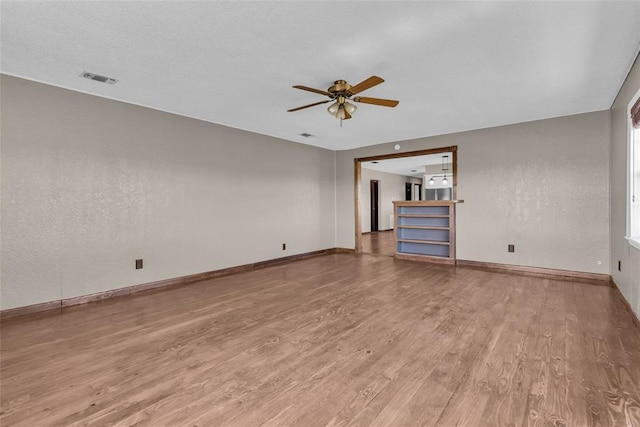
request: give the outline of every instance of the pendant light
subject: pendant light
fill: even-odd
[[[438,177],[443,176],[442,182],[441,180],[442,185],[446,185],[450,182],[447,176],[448,170],[449,170],[447,166],[448,164],[448,155],[443,155],[442,158],[442,164],[441,169],[443,173],[442,175],[435,175],[430,178],[428,182],[428,184],[432,186],[435,185],[435,177]]]
[[[444,173],[444,177],[442,181],[443,186],[444,185],[448,184],[447,174],[448,168],[446,165],[447,165],[448,161],[448,155],[443,155],[442,158],[442,170]]]

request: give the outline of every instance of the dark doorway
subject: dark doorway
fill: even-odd
[[[370,190],[371,212],[371,232],[379,231],[379,214],[378,210],[379,202],[379,184],[378,180],[371,180],[370,185]]]
[[[407,201],[411,201],[412,199],[412,183],[408,182],[406,183],[405,184],[405,200]]]

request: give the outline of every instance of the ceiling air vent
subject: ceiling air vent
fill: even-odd
[[[104,76],[85,71],[83,72],[82,72],[80,76],[84,78],[112,85],[118,82],[118,80]]]

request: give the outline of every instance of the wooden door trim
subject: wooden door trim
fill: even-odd
[[[360,194],[361,182],[361,162],[358,161],[358,159],[354,159],[355,164],[354,167],[355,189],[354,193],[355,195],[355,220],[356,236],[355,253],[362,253],[361,224],[360,210],[361,200]]]
[[[452,146],[406,152],[364,157],[358,158],[354,158],[354,177],[355,231],[355,253],[362,254],[361,221],[361,210],[362,212],[360,193],[362,182],[361,176],[362,162],[385,160],[399,158],[412,157],[450,152],[452,153],[452,176],[453,180],[452,195],[453,200],[457,200],[457,145]]]

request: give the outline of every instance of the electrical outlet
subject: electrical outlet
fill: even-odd
[[[286,249],[286,243],[282,243],[282,250],[285,251]]]
[[[142,269],[143,267],[143,259],[136,259],[135,262],[135,268],[138,269]]]
[[[515,245],[513,244],[509,244],[508,247],[508,252],[513,253],[515,252]]]

